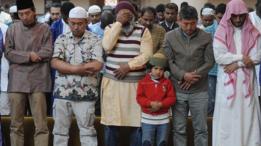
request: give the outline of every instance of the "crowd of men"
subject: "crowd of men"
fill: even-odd
[[[106,146],[118,146],[120,137],[119,132],[122,127],[130,127],[130,146],[163,146],[168,146],[168,131],[172,128],[173,135],[172,139],[175,146],[187,146],[187,118],[191,115],[194,132],[194,146],[208,146],[207,116],[213,116],[212,146],[261,146],[261,117],[259,97],[260,91],[259,64],[261,60],[261,1],[257,1],[255,11],[250,12],[243,0],[231,0],[226,5],[222,3],[216,6],[210,3],[206,3],[199,12],[187,2],[183,2],[179,8],[175,3],[160,4],[155,8],[149,6],[139,9],[138,6],[128,1],[121,1],[114,7],[93,5],[87,8],[76,6],[70,2],[59,3],[53,2],[46,16],[37,18],[34,4],[32,0],[16,0],[16,4],[9,9],[9,15],[0,10],[0,32],[1,78],[0,113],[11,117],[10,132],[11,146],[24,146],[24,116],[29,114],[33,116],[35,126],[34,145],[39,146],[47,146],[49,139],[49,130],[47,126],[47,116],[53,116],[55,122],[53,132],[53,146],[68,146],[69,129],[74,116],[79,128],[81,146],[98,146],[97,135],[94,125],[95,115],[101,116],[101,122],[104,126],[104,142]],[[167,105],[144,98],[140,108],[138,96],[146,96],[149,89],[142,88],[143,92],[137,93],[138,86],[147,73],[156,89],[166,94],[167,90],[171,90],[173,98]],[[166,89],[164,84],[159,90],[160,81],[151,75],[149,65],[153,60],[154,66],[163,64],[157,56],[163,56],[168,65],[164,67],[164,79],[169,79],[171,83]],[[164,113],[167,118],[172,117],[172,127],[162,128],[158,122],[150,122],[160,119]],[[154,125],[151,127],[142,127],[144,123]],[[166,107],[163,114],[159,110]]]

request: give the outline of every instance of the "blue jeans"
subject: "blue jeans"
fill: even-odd
[[[105,136],[104,134],[105,140],[105,146],[119,146],[119,132],[121,127],[119,126],[104,126],[104,132]],[[130,146],[141,146],[141,128],[139,127],[134,127],[131,129],[130,138]]]
[[[169,131],[169,123],[166,124],[156,125],[142,123],[142,146],[154,146],[155,140],[156,142],[156,146],[167,146]]]
[[[209,97],[208,102],[208,114],[209,116],[213,116],[215,104],[216,87],[217,77],[218,76],[209,75],[208,78],[208,93]]]

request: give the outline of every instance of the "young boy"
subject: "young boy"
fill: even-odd
[[[169,112],[169,108],[174,104],[176,100],[176,96],[171,81],[168,79],[164,78],[164,70],[167,65],[167,59],[161,54],[157,53],[149,60],[149,64],[151,67],[151,71],[139,82],[137,92],[137,103],[141,106],[142,110],[141,127],[142,125],[142,146],[153,146],[156,139],[156,146],[167,146],[168,137],[169,131],[169,119],[170,115]]]

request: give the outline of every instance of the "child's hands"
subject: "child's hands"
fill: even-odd
[[[161,102],[153,101],[150,103],[151,108],[150,109],[151,112],[155,112],[159,110],[160,110],[161,106],[162,108],[162,103]]]

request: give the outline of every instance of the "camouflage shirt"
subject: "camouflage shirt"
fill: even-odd
[[[102,51],[101,40],[95,35],[90,32],[86,31],[84,35],[83,35],[81,39],[76,40],[71,31],[67,33],[59,36],[55,43],[54,47],[54,51],[53,58],[58,58],[70,64],[75,65],[88,62],[92,60],[96,60],[103,63],[102,55]],[[57,98],[70,100],[77,101],[92,101],[96,100],[98,96],[97,75],[89,76],[71,75],[59,73],[58,70],[56,73],[54,89],[54,97]]]

